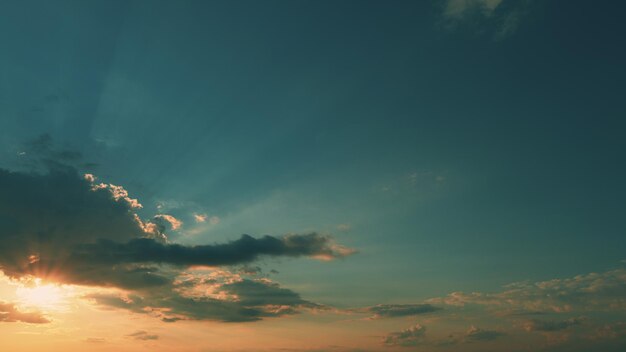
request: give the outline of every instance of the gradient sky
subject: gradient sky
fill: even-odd
[[[0,248],[0,348],[14,351],[275,351],[622,351],[626,346],[626,185],[626,60],[624,4],[618,1],[451,0],[425,1],[27,1],[0,1]],[[170,282],[164,286],[133,286],[134,276],[120,277],[120,267],[139,271],[153,267]],[[186,311],[171,296],[202,303],[220,289],[226,290],[208,303],[227,307],[205,314]],[[182,292],[181,277],[186,277],[202,297]],[[189,252],[166,252],[176,243]],[[253,237],[250,243],[236,242],[244,233]],[[85,273],[87,264],[98,268],[93,277]],[[239,309],[261,315],[250,320]]]

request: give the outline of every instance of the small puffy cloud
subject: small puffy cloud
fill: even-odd
[[[220,223],[221,219],[217,216],[210,216],[210,217],[206,214],[202,214],[194,213],[193,216],[196,223],[205,223],[207,222],[212,225],[216,225]]]
[[[383,338],[383,344],[387,346],[415,346],[423,342],[425,337],[426,328],[420,324],[416,324],[416,325],[404,330],[397,332],[393,332],[389,334]]]
[[[92,174],[87,173],[85,174],[84,175],[84,179],[88,182],[93,184],[96,180],[96,177]]]
[[[39,312],[24,312],[19,310],[14,304],[0,301],[0,322],[21,322],[35,324],[40,324],[49,323],[50,321]]]
[[[208,217],[206,214],[193,214],[194,220],[198,223],[203,223],[207,221]]]
[[[160,336],[153,334],[149,334],[148,332],[141,330],[139,330],[135,332],[126,336],[133,339],[138,340],[146,341],[151,340],[158,340]]]

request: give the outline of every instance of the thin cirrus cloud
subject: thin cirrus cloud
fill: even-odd
[[[93,295],[88,298],[102,304],[142,312],[149,306],[154,311],[168,311],[168,315],[156,314],[166,322],[184,319],[237,321],[253,321],[268,316],[277,316],[296,313],[297,308],[316,305],[300,298],[298,294],[267,279],[250,279],[231,275],[228,282],[215,279],[203,280],[196,271],[194,280],[180,280],[196,266],[210,266],[215,267],[250,263],[264,256],[279,257],[310,257],[327,260],[345,257],[355,252],[351,249],[337,244],[329,236],[316,234],[253,237],[245,234],[236,240],[222,244],[187,246],[171,243],[165,234],[166,229],[178,230],[183,224],[171,215],[160,214],[149,220],[142,220],[136,211],[142,207],[136,199],[131,198],[122,186],[98,183],[93,175],[81,176],[74,167],[57,160],[48,161],[47,173],[0,170],[0,269],[11,279],[42,278],[49,282],[106,287],[124,290],[124,304],[117,301],[120,296]],[[28,313],[21,313],[9,304],[3,304],[1,316],[4,321],[18,321],[45,322],[45,318]],[[189,295],[189,284],[207,286],[208,291],[217,292],[214,296]]]
[[[142,330],[139,330],[126,336],[129,338],[133,338],[132,339],[145,341],[154,340],[158,340],[159,336],[155,334],[151,334],[147,332]]]
[[[519,0],[514,1],[510,0],[447,0],[444,4],[442,12],[443,16],[449,28],[456,28],[460,26],[481,33],[490,33],[495,40],[501,40],[512,34],[517,30],[524,16],[528,11],[530,0]]]

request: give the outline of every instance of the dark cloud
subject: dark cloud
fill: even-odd
[[[73,260],[89,263],[108,264],[143,263],[155,263],[185,266],[200,265],[213,266],[232,265],[254,261],[261,255],[297,257],[302,256],[324,256],[330,258],[338,258],[345,255],[340,252],[335,251],[329,238],[315,233],[303,235],[289,235],[279,238],[271,236],[265,236],[261,238],[254,238],[248,235],[243,235],[237,240],[224,244],[189,246],[184,246],[176,244],[165,244],[149,238],[141,238],[133,239],[125,243],[120,243],[109,240],[100,240],[95,243],[77,245],[72,252]]]
[[[505,333],[493,330],[487,330],[481,329],[473,326],[465,334],[465,342],[484,341],[491,341],[506,335]]]
[[[425,335],[426,329],[423,325],[418,324],[407,329],[403,330],[399,332],[394,332],[389,334],[383,338],[383,344],[387,346],[415,346],[424,342]]]
[[[93,294],[86,296],[103,306],[128,310],[138,313],[149,314],[159,318],[166,322],[174,322],[180,320],[217,320],[227,322],[241,322],[256,321],[266,317],[274,317],[295,314],[303,308],[314,309],[324,307],[302,299],[299,294],[266,279],[252,280],[239,278],[234,275],[214,280],[201,277],[182,282],[176,281],[171,289],[152,290],[130,295],[110,294]],[[206,292],[214,292],[208,296]]]
[[[442,309],[429,304],[383,304],[365,308],[360,310],[369,313],[373,314],[372,318],[389,318],[410,316],[431,313]]]
[[[149,334],[148,332],[141,330],[140,330],[128,335],[125,336],[137,340],[149,341],[147,340],[158,340],[160,336],[153,334]]]
[[[580,325],[584,322],[584,318],[579,317],[562,320],[544,320],[534,319],[527,322],[524,327],[528,331],[532,331],[551,332],[564,330],[574,326]]]
[[[263,274],[263,271],[261,267],[257,266],[244,265],[238,269],[238,273],[245,275],[254,276]]]
[[[299,295],[268,280],[248,280],[232,277],[229,282],[210,280],[188,282],[177,279],[190,266],[212,266],[247,265],[263,256],[284,257],[312,257],[328,260],[346,256],[354,252],[345,247],[335,244],[329,236],[316,234],[253,237],[245,234],[236,240],[222,244],[186,246],[169,242],[164,232],[167,224],[173,230],[180,226],[179,221],[170,215],[161,214],[148,220],[142,220],[138,212],[142,207],[136,199],[132,199],[123,187],[110,184],[98,183],[93,175],[82,176],[68,161],[79,159],[81,155],[54,149],[48,136],[44,136],[31,144],[27,152],[49,157],[47,172],[17,172],[0,169],[0,269],[12,279],[39,277],[49,281],[81,285],[115,287],[126,290],[132,299],[123,299],[113,296],[91,296],[100,304],[141,312],[150,306],[154,312],[169,311],[173,313],[158,315],[163,319],[170,322],[182,319],[207,319],[229,321],[254,321],[265,317],[292,314],[302,307],[312,307],[316,305],[301,299]],[[46,322],[38,315],[23,315],[15,310],[7,310],[2,316],[3,321],[19,321]],[[226,297],[197,295],[193,290],[198,285],[212,285],[210,289],[218,289]]]
[[[21,322],[35,324],[40,324],[49,323],[50,321],[39,312],[22,312],[13,304],[0,301],[0,322]]]

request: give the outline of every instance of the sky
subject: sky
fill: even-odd
[[[0,349],[14,351],[445,351],[623,351],[626,347],[626,185],[626,89],[625,4],[617,1],[459,0],[395,1],[159,1],[59,1],[6,0],[0,3]]]

